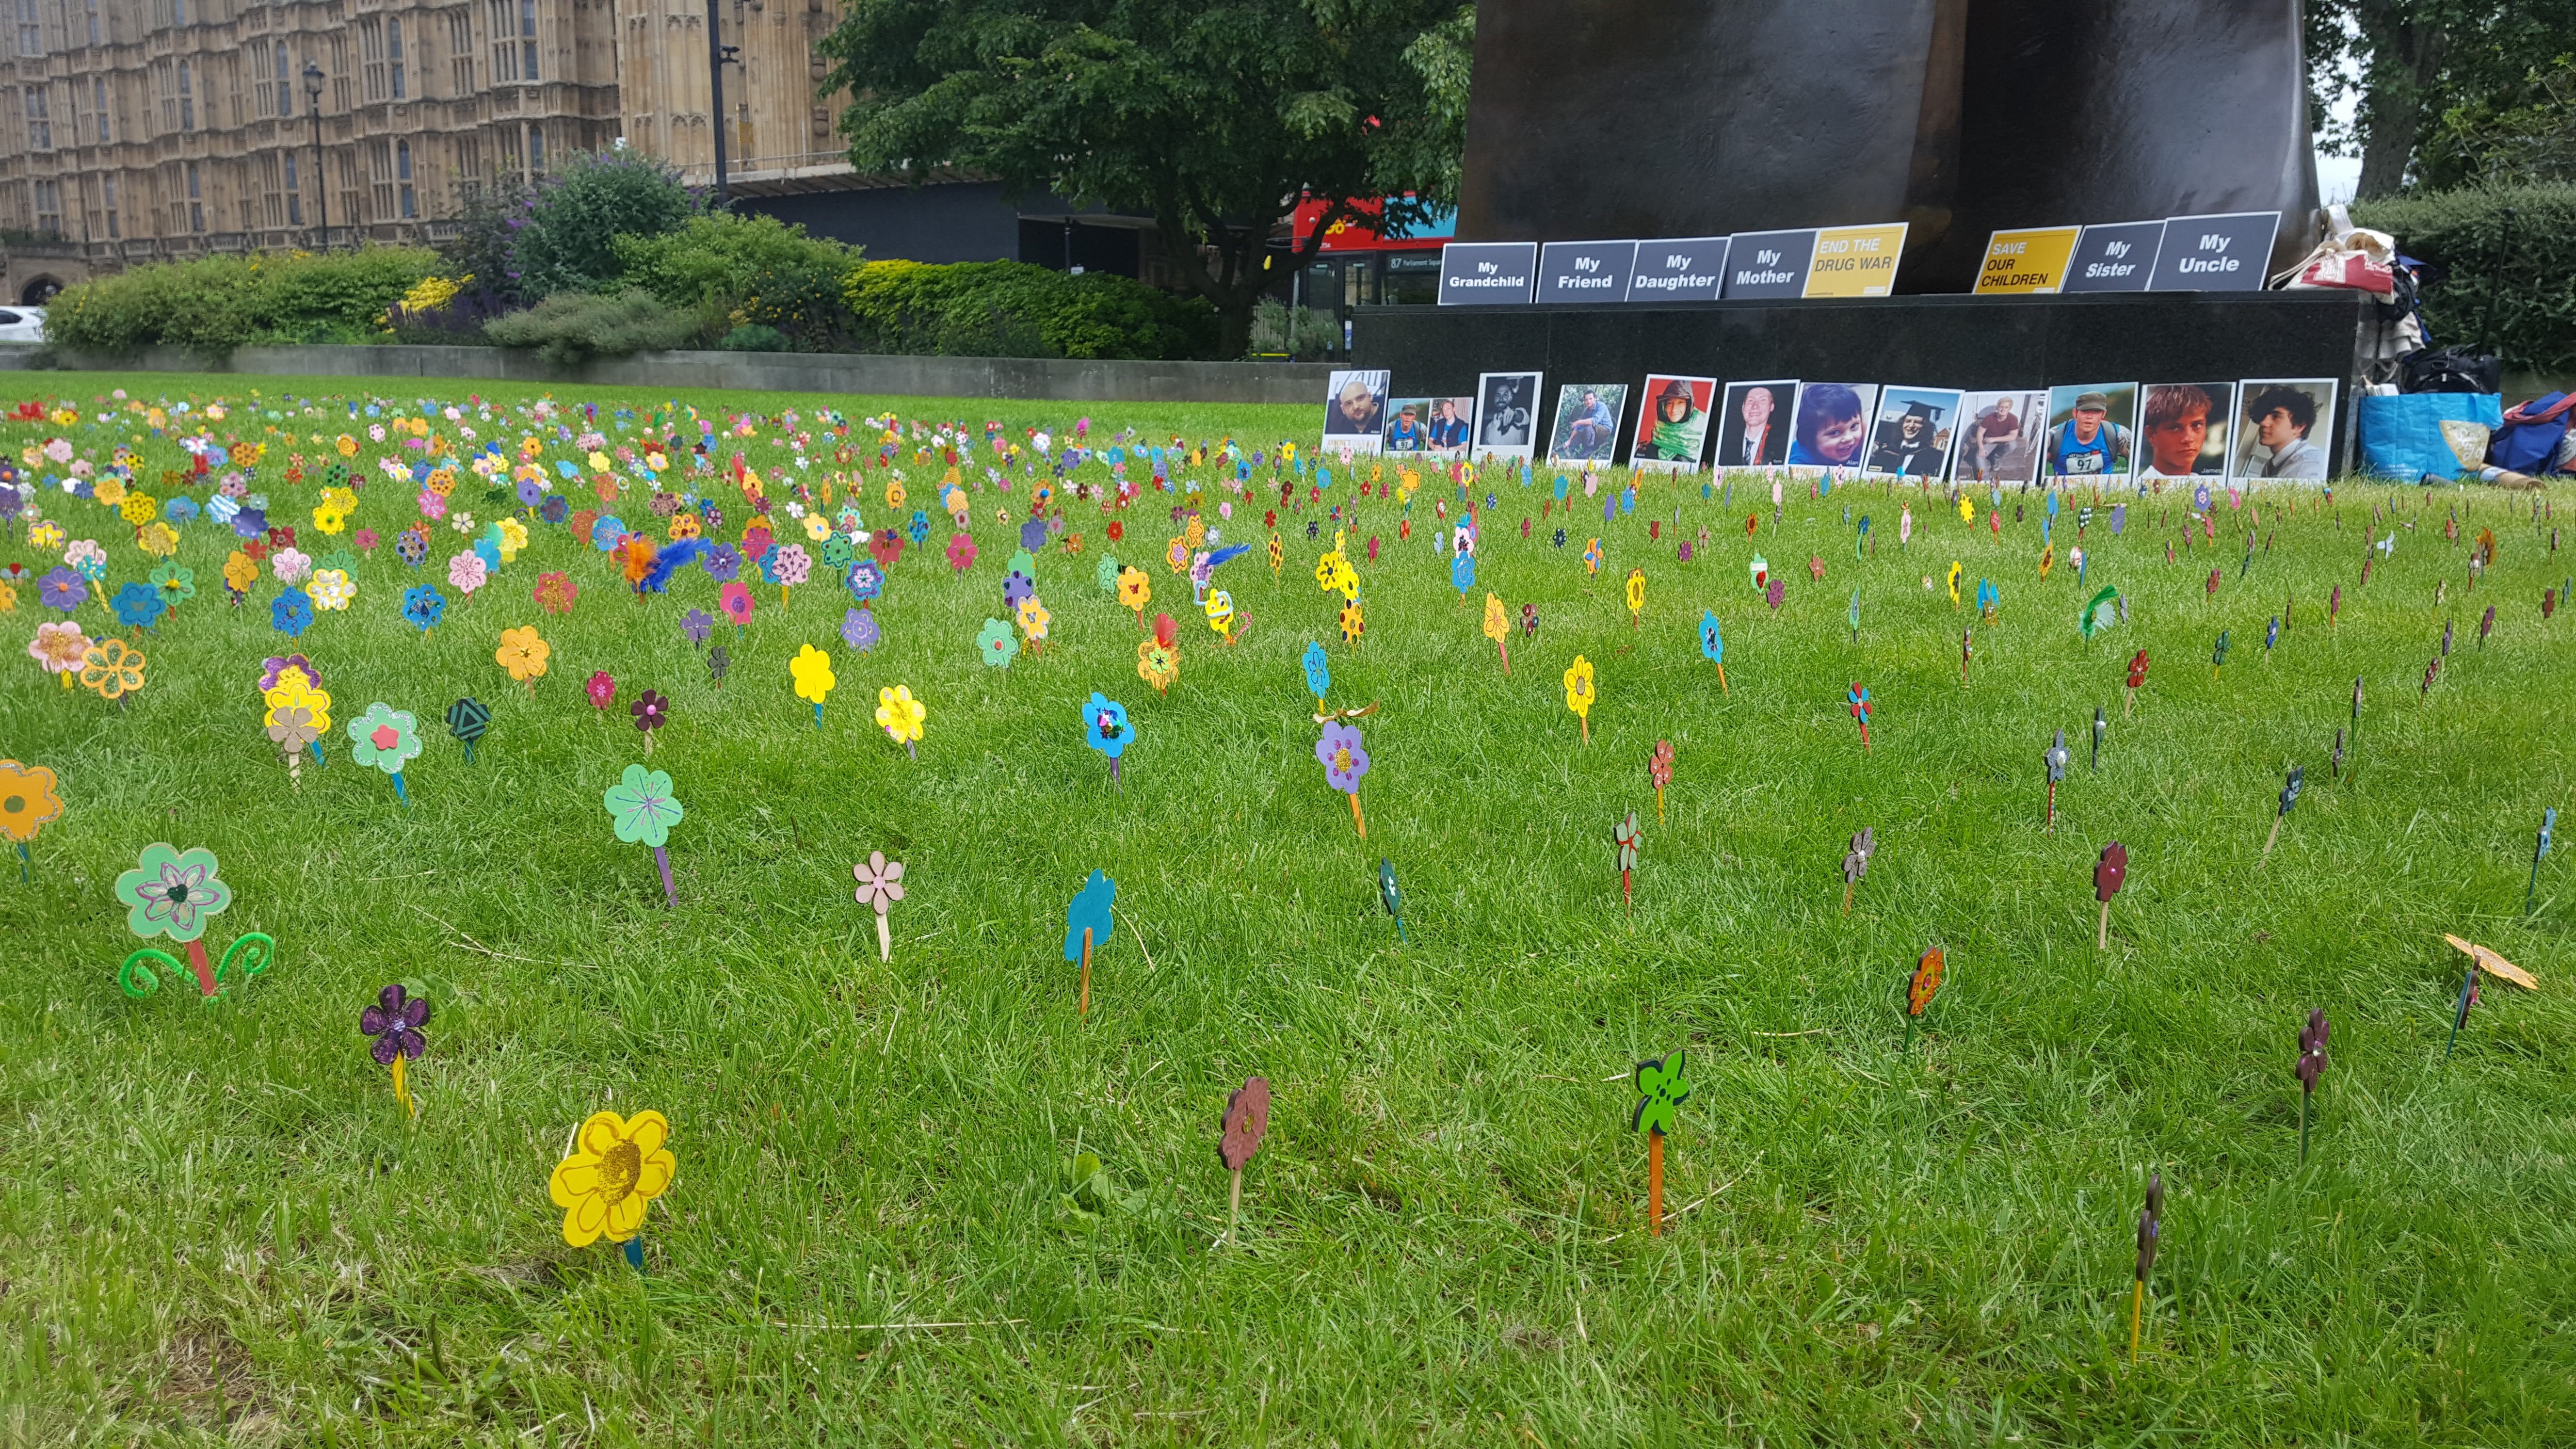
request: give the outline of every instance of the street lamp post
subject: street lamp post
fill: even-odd
[[[727,210],[729,203],[723,66],[741,63],[737,57],[738,47],[722,45],[718,0],[707,0],[711,101],[710,114],[714,161],[714,204],[717,210]]]
[[[323,71],[309,58],[301,71],[308,100],[313,130],[315,159],[314,168],[320,223],[320,250],[327,251],[329,242],[328,215],[328,185],[323,154],[319,103],[323,88]]]

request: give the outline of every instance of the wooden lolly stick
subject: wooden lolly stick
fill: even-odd
[[[1650,1236],[1660,1236],[1663,1224],[1663,1170],[1664,1144],[1662,1131],[1649,1131],[1648,1196]]]
[[[2101,903],[2099,932],[2097,938],[2097,950],[2107,950],[2107,930],[2110,902],[2106,900]]]
[[[1085,927],[1083,934],[1080,985],[1078,1014],[1087,1018],[1088,993],[1094,933],[1092,927]]]
[[[881,910],[876,913],[876,929],[880,945],[881,961],[890,963],[891,953],[890,930],[887,914]]]

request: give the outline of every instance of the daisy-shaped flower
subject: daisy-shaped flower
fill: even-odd
[[[47,672],[61,676],[65,688],[69,687],[73,675],[79,671],[90,643],[79,624],[69,621],[39,623],[36,634],[27,647],[27,652]]]
[[[1363,748],[1361,731],[1356,724],[1332,722],[1325,725],[1315,750],[1316,757],[1326,770],[1328,785],[1346,794],[1355,794],[1362,779],[1370,768],[1370,758]]]
[[[605,1236],[612,1242],[625,1242],[638,1234],[651,1200],[667,1190],[676,1173],[676,1156],[665,1147],[671,1127],[661,1113],[646,1111],[629,1120],[605,1110],[590,1117],[578,1131],[576,1151],[557,1166],[549,1180],[550,1198],[566,1212],[562,1230],[567,1244],[582,1248]]]
[[[650,688],[641,692],[629,709],[637,729],[647,735],[648,747],[653,733],[668,722],[669,715],[669,700]]]
[[[550,644],[541,637],[533,625],[503,630],[494,658],[509,674],[513,681],[528,684],[547,673],[551,650]]]
[[[426,998],[410,998],[401,984],[388,984],[380,990],[377,1002],[361,1011],[360,1032],[371,1038],[370,1055],[379,1066],[390,1066],[397,1056],[416,1061],[425,1051],[426,1039],[421,1029],[431,1016],[431,1006]]]
[[[339,569],[324,569],[317,571],[308,592],[316,609],[323,611],[342,611],[348,608],[356,596],[357,587],[347,571]]]
[[[987,666],[1007,668],[1019,651],[1020,643],[1011,625],[1001,620],[988,618],[975,637],[979,655]]]
[[[202,847],[181,851],[164,842],[145,846],[134,869],[121,873],[114,888],[118,899],[128,906],[128,927],[135,935],[148,939],[161,935],[182,943],[199,940],[211,918],[225,910],[234,898],[230,886],[219,879],[216,855]]]
[[[898,685],[880,689],[880,702],[875,714],[875,720],[895,741],[909,746],[923,738],[926,724],[926,704],[913,696],[908,686]]]

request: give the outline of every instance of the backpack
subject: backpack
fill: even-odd
[[[2458,348],[2427,348],[2411,353],[2400,361],[2400,389],[2406,393],[2431,393],[2436,392],[2500,394],[2501,390],[2501,363],[2496,357],[2475,355]]]
[[[2570,410],[2576,410],[2576,395],[2554,391],[2505,412],[2491,439],[2486,461],[2495,466],[2527,474],[2539,474],[2547,470],[2570,425]]]

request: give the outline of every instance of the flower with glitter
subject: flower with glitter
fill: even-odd
[[[444,599],[431,585],[414,586],[406,590],[403,611],[404,618],[425,633],[438,624],[443,616]]]
[[[1371,767],[1370,758],[1362,746],[1362,735],[1358,725],[1336,721],[1325,724],[1315,750],[1316,757],[1326,770],[1328,785],[1346,794],[1355,794],[1362,779]]]
[[[62,677],[66,689],[80,668],[89,643],[80,625],[70,621],[40,623],[36,634],[27,647],[27,651],[45,671]]]
[[[846,611],[840,634],[845,644],[855,651],[864,652],[874,647],[880,637],[879,627],[871,612],[863,608],[853,608]]]
[[[578,586],[564,571],[541,573],[532,594],[535,602],[549,614],[568,614],[572,609],[578,594]]]
[[[380,1066],[390,1066],[397,1056],[416,1062],[425,1051],[426,1039],[421,1029],[431,1017],[431,1004],[424,998],[411,998],[401,984],[388,984],[379,991],[377,1002],[361,1011],[360,1032],[373,1039],[369,1050],[373,1060]]]

